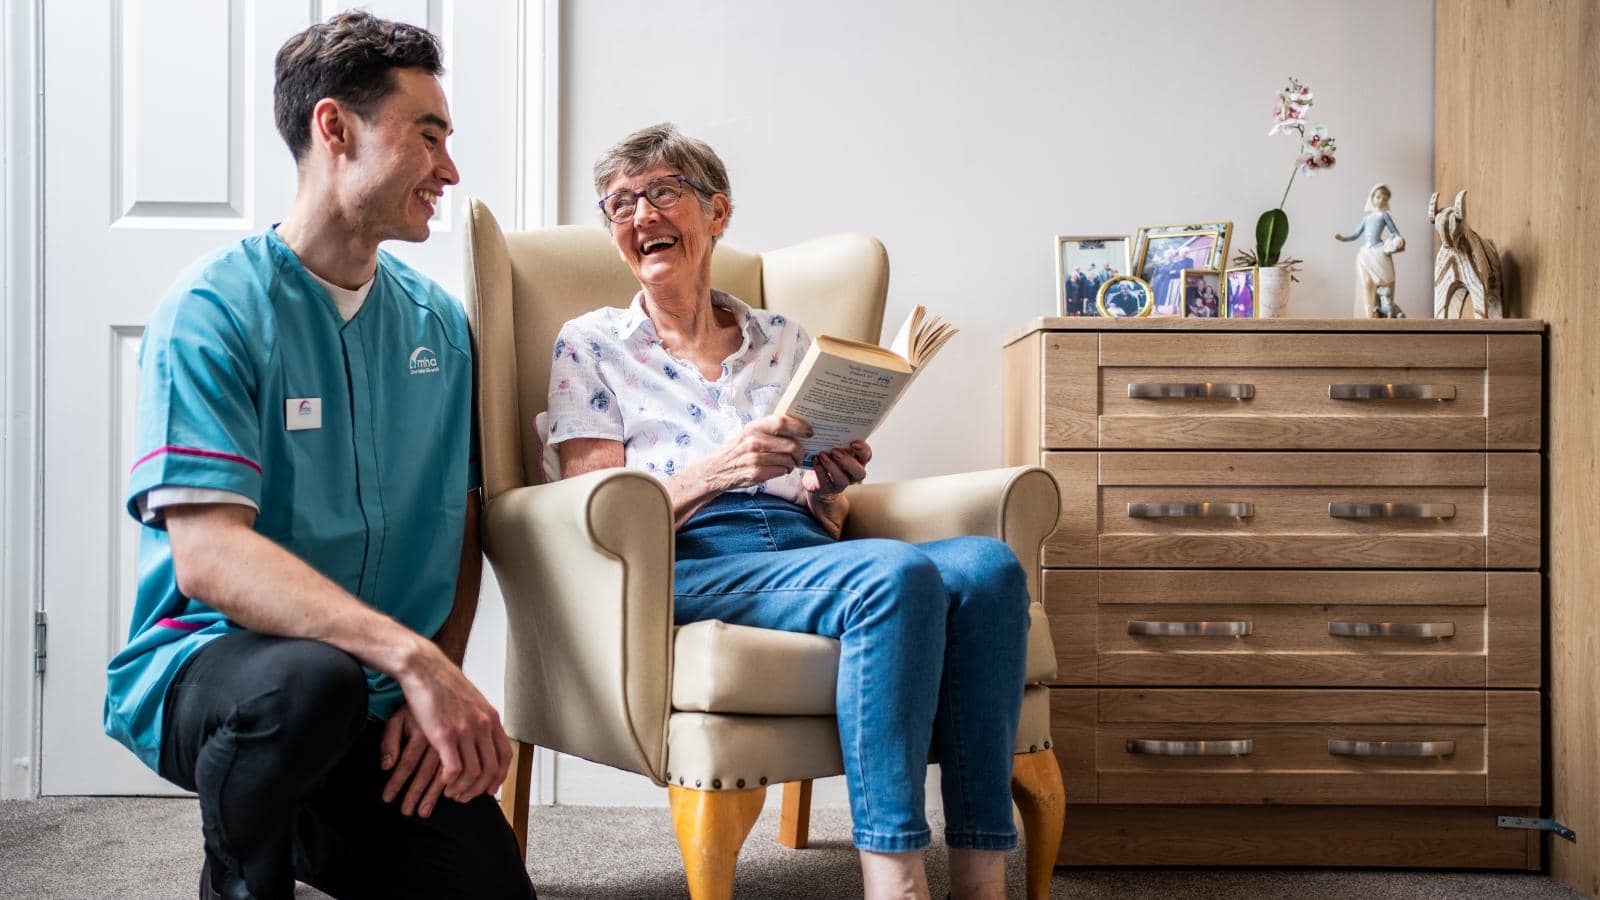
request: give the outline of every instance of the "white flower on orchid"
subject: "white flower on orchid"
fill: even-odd
[[[1284,238],[1287,234],[1288,220],[1284,208],[1295,177],[1300,174],[1310,176],[1335,165],[1335,141],[1323,126],[1311,123],[1307,119],[1309,108],[1313,105],[1314,95],[1308,86],[1291,76],[1286,87],[1277,93],[1273,114],[1273,123],[1268,132],[1269,136],[1293,132],[1300,137],[1299,150],[1287,185],[1276,209],[1265,212],[1258,223],[1258,235],[1265,227],[1266,243],[1257,247],[1257,259],[1264,265],[1277,265]]]

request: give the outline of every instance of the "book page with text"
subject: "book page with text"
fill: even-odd
[[[793,382],[775,407],[775,412],[803,419],[812,426],[814,434],[804,442],[805,458],[802,466],[810,467],[816,454],[837,447],[848,446],[851,441],[866,439],[898,399],[912,375],[821,352],[815,342],[799,368],[806,376]]]

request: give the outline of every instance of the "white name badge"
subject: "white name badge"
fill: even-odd
[[[312,397],[310,398],[290,398],[285,400],[285,427],[287,431],[311,430],[320,429],[322,423],[321,398]]]

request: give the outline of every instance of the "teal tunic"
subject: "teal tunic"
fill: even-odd
[[[461,305],[431,281],[380,251],[375,279],[364,304],[349,322],[343,321],[330,298],[271,227],[197,262],[180,276],[155,311],[143,336],[136,453],[126,506],[137,519],[139,497],[155,487],[213,488],[242,494],[260,507],[253,527],[352,594],[423,635],[434,636],[452,610],[461,550],[467,492],[477,486],[472,396],[473,370],[468,326]],[[154,769],[158,767],[164,702],[169,683],[187,658],[204,644],[241,627],[200,601],[178,592],[168,535],[159,520],[141,528],[137,596],[127,646],[109,662],[104,728]],[[368,669],[369,711],[386,719],[403,701],[393,678]]]

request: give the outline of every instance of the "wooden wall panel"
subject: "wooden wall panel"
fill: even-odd
[[[1595,458],[1600,439],[1600,313],[1595,296],[1600,284],[1600,167],[1595,152],[1600,134],[1600,4],[1592,0],[1436,0],[1435,185],[1446,202],[1466,187],[1468,223],[1496,242],[1505,258],[1512,314],[1548,321],[1547,529],[1549,671],[1550,813],[1577,831],[1580,844],[1550,839],[1551,875],[1584,894],[1600,898],[1600,693],[1600,562],[1600,517],[1595,510],[1600,484]]]

